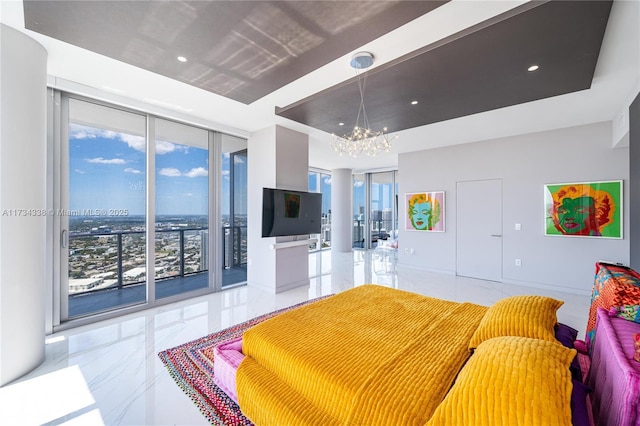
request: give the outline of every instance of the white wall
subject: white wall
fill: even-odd
[[[248,212],[248,269],[247,284],[272,293],[277,293],[293,288],[309,284],[308,253],[308,244],[274,250],[272,245],[277,243],[291,241],[294,237],[261,238],[262,221],[262,187],[307,191],[308,187],[308,135],[279,126],[274,126],[253,133],[248,140]]]
[[[270,127],[253,133],[248,140],[248,170],[247,207],[248,211],[247,238],[247,278],[248,284],[261,287],[268,287],[269,283],[275,276],[275,250],[269,250],[270,239],[261,238],[262,214],[262,187],[276,187],[275,160],[275,146],[272,141],[275,137],[275,129]]]
[[[628,203],[624,203],[624,240],[577,237],[544,237],[543,184],[556,183],[623,179],[628,185],[629,171],[629,148],[612,149],[612,134],[611,121],[595,124],[405,154],[399,155],[400,196],[407,192],[444,190],[446,198],[446,233],[403,232],[404,224],[405,206],[400,202],[400,244],[399,263],[419,268],[455,274],[456,262],[456,182],[489,179],[503,179],[503,281],[545,287],[557,287],[565,290],[588,294],[593,283],[594,262],[604,259],[629,264],[629,216]],[[522,267],[515,267],[515,258],[522,259]],[[415,254],[406,253],[404,249],[415,248]],[[515,223],[521,224],[521,231],[515,231]],[[624,193],[628,199],[629,189],[625,184]]]
[[[36,366],[44,359],[45,317],[45,283],[46,167],[46,70],[47,52],[41,45],[25,35],[0,23],[0,386],[25,374]]]

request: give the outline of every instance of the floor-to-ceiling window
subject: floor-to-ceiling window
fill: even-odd
[[[309,249],[314,250],[329,248],[331,245],[331,175],[328,173],[320,171],[310,170],[308,176],[308,191],[322,193],[322,213],[321,217],[322,223],[320,234],[311,235],[310,238],[315,240],[314,242],[310,242]]]
[[[392,236],[392,240],[397,240],[398,236],[399,224],[398,214],[399,198],[399,182],[398,171],[395,171],[394,174],[395,185],[394,216],[394,224]]]
[[[155,128],[155,298],[161,298],[202,288],[208,288],[208,278],[209,196],[208,131],[179,123],[157,118],[154,120]]]
[[[145,182],[147,173],[146,156],[146,116],[73,98],[66,98],[65,103],[68,107],[67,137],[63,144],[64,161],[67,165],[62,174],[62,181],[64,202],[57,215],[63,223],[63,263],[62,268],[68,272],[61,277],[62,320],[146,302],[146,205]]]
[[[365,228],[366,192],[367,194],[366,187],[365,174],[354,174],[353,177],[353,248],[365,248]]]
[[[95,314],[114,315],[141,308],[137,305],[161,303],[220,289],[226,285],[246,282],[247,247],[247,140],[102,102],[51,90],[51,130],[53,175],[51,193],[54,199],[55,214],[53,227],[57,247],[54,252],[53,327],[73,320],[76,324],[93,320]]]
[[[369,220],[371,232],[371,241],[372,247],[375,247],[380,240],[387,240],[393,233],[394,229],[394,185],[393,172],[371,173],[370,194],[370,211]]]
[[[247,189],[248,165],[247,142],[243,139],[224,135],[222,142],[222,261],[222,286],[226,287],[247,281]]]
[[[397,237],[397,228],[398,224],[397,215],[397,195],[398,187],[396,170],[386,172],[353,174],[353,247],[366,249],[375,248],[379,241]]]

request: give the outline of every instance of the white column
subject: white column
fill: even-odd
[[[248,140],[248,236],[247,285],[258,287],[274,294],[294,288],[309,285],[308,244],[276,249],[272,248],[273,243],[292,241],[295,237],[261,237],[262,215],[262,191],[263,187],[304,191],[308,191],[308,135],[279,126],[274,126],[253,133]]]
[[[45,282],[52,282],[45,277],[46,216],[46,71],[47,52],[40,44],[24,34],[0,23],[0,386],[9,383],[30,371],[44,361],[45,349]]]
[[[331,171],[331,187],[332,191],[331,210],[332,214],[331,223],[331,246],[332,252],[352,252],[352,246],[353,218],[352,203],[353,199],[352,192],[352,169],[335,169]]]

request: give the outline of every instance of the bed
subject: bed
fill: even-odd
[[[560,344],[555,336],[556,312],[563,302],[540,296],[518,296],[501,300],[489,308],[469,303],[451,302],[375,285],[365,285],[285,313],[256,325],[244,333],[241,341],[242,359],[237,359],[233,386],[242,412],[257,425],[337,425],[426,425],[476,424],[491,425],[572,425],[571,397],[575,387],[569,368],[577,352]]]

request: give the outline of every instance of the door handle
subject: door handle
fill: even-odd
[[[63,230],[61,233],[61,244],[62,248],[68,248],[68,230]]]
[[[492,234],[491,237],[502,237],[502,235],[500,234]]]

